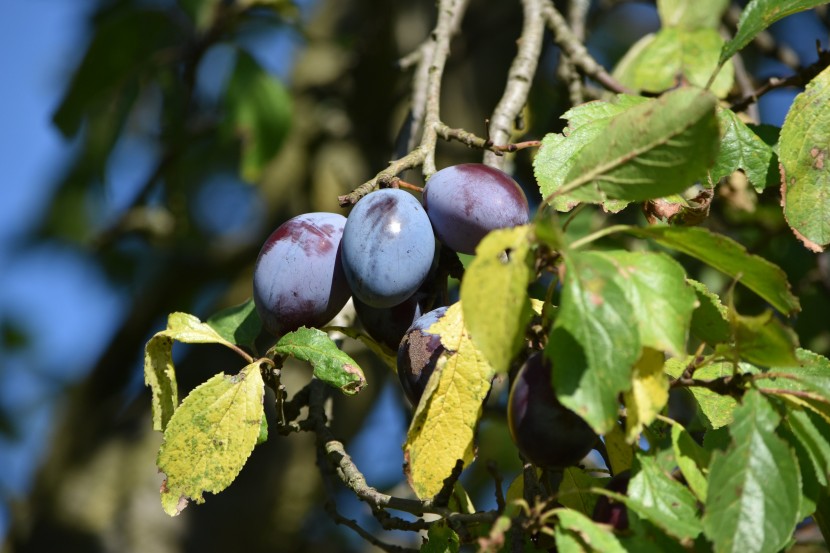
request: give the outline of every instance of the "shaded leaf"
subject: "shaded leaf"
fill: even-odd
[[[225,96],[227,115],[224,125],[224,135],[241,140],[242,155],[240,175],[245,181],[254,182],[259,179],[266,165],[274,156],[281,147],[289,128],[291,111],[289,94],[280,82],[266,72],[254,59],[251,55],[239,50],[235,68],[230,78]]]
[[[630,48],[614,69],[613,74],[621,83],[634,89],[654,93],[659,93],[677,87],[679,77],[687,83],[697,87],[703,88],[718,65],[719,55],[724,42],[716,28],[706,28],[688,29],[681,27],[664,27],[654,35],[647,35]],[[720,72],[710,88],[713,94],[720,98],[726,97],[732,87],[734,80],[734,69],[729,62]],[[684,6],[694,6],[703,2],[684,2]]]
[[[757,192],[761,192],[770,184],[776,183],[778,177],[777,162],[778,158],[772,147],[746,124],[731,110],[727,108],[718,108],[718,116],[723,135],[721,141],[720,151],[713,167],[710,171],[711,180],[716,183],[720,178],[728,176],[738,169],[742,169]]]
[[[430,525],[427,535],[427,540],[420,549],[421,553],[455,553],[459,551],[460,547],[460,541],[458,535],[450,528],[444,522]]]
[[[430,498],[440,491],[444,480],[450,475],[458,460],[462,460],[465,466],[473,461],[475,430],[483,408],[483,402],[490,388],[491,379],[495,373],[481,352],[477,350],[465,329],[461,303],[454,303],[440,320],[429,328],[428,332],[439,335],[442,344],[447,350],[439,360],[416,409],[404,445],[405,469],[410,485],[420,499]]]
[[[738,402],[731,396],[719,394],[704,387],[693,386],[685,389],[693,398],[697,404],[703,422],[711,429],[715,429],[725,426],[732,421],[734,410]],[[694,374],[695,379],[706,381],[732,375],[734,366],[730,363],[715,363],[697,369]],[[665,372],[675,378],[679,377],[686,368],[688,359],[673,358],[668,360],[665,365]]]
[[[779,156],[781,165],[782,193],[785,218],[798,238],[811,250],[818,252],[830,243],[830,68],[826,68],[808,84],[805,90],[796,97],[788,113],[781,131]]]
[[[493,231],[485,237],[476,249],[476,256],[466,269],[461,285],[460,296],[465,324],[475,345],[485,356],[495,372],[506,372],[512,359],[522,347],[525,341],[526,327],[532,316],[527,287],[535,275],[532,265],[532,226],[520,226],[512,228]],[[509,252],[505,260],[504,251]]]
[[[253,350],[255,341],[263,328],[252,298],[244,303],[221,310],[210,317],[206,322],[221,336],[227,341]]]
[[[610,470],[614,476],[632,468],[634,459],[634,448],[627,442],[625,434],[619,425],[615,424],[611,430],[605,434],[604,441],[610,461]]]
[[[618,411],[617,396],[631,387],[631,368],[640,355],[641,345],[636,325],[631,324],[635,312],[616,281],[617,269],[605,256],[591,252],[577,252],[565,256],[566,275],[563,284],[561,303],[545,353],[553,362],[553,385],[560,402],[583,417],[599,435],[614,427]]]
[[[730,315],[730,323],[733,329],[734,342],[733,346],[719,346],[718,350],[741,358],[751,363],[762,366],[791,365],[797,364],[795,353],[798,343],[798,338],[794,331],[785,325],[773,315],[772,311],[768,310],[757,316],[743,316],[731,310]]]
[[[557,498],[560,504],[565,507],[572,509],[589,516],[593,513],[597,500],[598,496],[590,490],[594,487],[603,487],[608,479],[595,478],[583,469],[578,467],[571,467],[564,469],[561,482],[559,486]]]
[[[721,52],[719,62],[723,63],[744,47],[762,31],[775,22],[789,15],[826,3],[826,0],[751,0],[744,9],[739,20],[737,33],[733,39],[725,44]]]
[[[798,299],[793,295],[785,273],[779,267],[756,255],[748,253],[744,247],[732,239],[699,227],[655,227],[641,228],[629,227],[626,231],[637,236],[651,239],[666,247],[676,250],[691,256],[734,278],[764,299],[781,312],[789,315],[801,310]]]
[[[338,348],[325,332],[315,328],[302,327],[297,330],[284,335],[273,348],[278,354],[289,355],[301,360],[308,362],[312,365],[315,377],[349,395],[357,394],[366,384],[366,380],[362,370],[350,356]]]
[[[703,523],[706,536],[713,541],[717,552],[777,552],[788,543],[798,521],[801,482],[799,467],[792,451],[775,432],[781,419],[766,399],[759,392],[749,391],[743,398],[743,403],[735,412],[735,420],[729,427],[732,443],[727,452],[714,452],[708,479],[708,493]]]
[[[667,93],[660,97],[634,106],[612,119],[605,131],[577,154],[557,194],[570,193],[571,197],[580,201],[598,203],[610,198],[631,201],[642,201],[681,192],[703,178],[716,157],[719,138],[719,130],[715,112],[715,97],[698,89],[683,88]]]
[[[632,375],[632,389],[622,394],[627,413],[626,422],[627,442],[636,443],[644,427],[652,423],[668,402],[669,382],[663,371],[664,357],[663,353],[645,346],[641,356],[633,368]]]
[[[190,500],[203,503],[203,492],[218,493],[232,483],[244,465],[260,436],[263,411],[264,386],[258,361],[242,369],[239,374],[231,376],[220,373],[194,389],[183,401],[172,417],[165,431],[157,462],[159,469],[166,475],[161,494],[163,509],[171,516],[179,515]]]
[[[710,345],[729,342],[732,338],[732,331],[729,324],[727,308],[721,302],[719,297],[713,293],[702,283],[691,279],[687,279],[688,284],[694,289],[699,306],[693,311],[691,322],[691,333],[699,339]]]

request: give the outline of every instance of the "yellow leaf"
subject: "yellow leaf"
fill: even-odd
[[[466,467],[474,458],[474,444],[475,430],[481,414],[483,402],[489,390],[494,372],[480,351],[476,349],[464,327],[460,302],[450,306],[440,321],[431,326],[428,331],[441,337],[442,345],[448,350],[440,358],[414,414],[404,447],[407,477],[418,498],[430,498],[440,491],[444,480],[450,475],[458,459],[462,460]]]
[[[233,482],[257,443],[263,415],[264,386],[258,362],[246,366],[236,375],[218,374],[194,389],[185,399],[169,421],[158,456],[157,465],[166,476],[161,492],[162,507],[170,516],[178,515],[190,500],[203,503],[203,492],[218,493]]]
[[[629,443],[635,443],[644,427],[650,424],[666,405],[669,393],[669,380],[663,371],[664,357],[662,352],[649,348],[644,348],[640,358],[633,368],[632,389],[623,394],[627,412],[626,423],[626,438]]]
[[[630,445],[626,443],[625,435],[618,424],[614,424],[611,430],[604,435],[606,448],[609,456],[611,467],[610,467],[612,474],[616,475],[623,471],[631,469],[633,462],[634,454]]]

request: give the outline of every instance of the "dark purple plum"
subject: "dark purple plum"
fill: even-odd
[[[626,530],[629,526],[627,507],[624,503],[616,501],[604,495],[600,495],[595,506],[592,516],[593,520],[600,523],[607,524],[618,530]],[[607,490],[626,495],[629,481],[631,476],[630,471],[623,471],[611,478],[606,487]]]
[[[287,220],[271,234],[261,249],[255,265],[253,283],[253,300],[264,327],[269,333],[279,336],[303,326],[320,326],[332,319],[342,308],[351,296],[340,258],[340,246],[346,220],[342,215],[330,213],[309,213]]]
[[[509,398],[508,407],[508,424],[513,441],[524,457],[534,464],[541,467],[567,467],[575,464],[591,450],[596,442],[597,436],[583,419],[560,403],[556,397],[551,382],[551,362],[540,353],[534,353],[528,359],[516,375]]]
[[[529,220],[529,210],[527,198],[518,184],[507,174],[497,169],[481,164],[471,163],[448,167],[433,174],[426,184],[423,195],[425,209],[439,240],[453,250],[467,254],[474,254],[477,245],[487,233],[493,230],[526,224]]]
[[[380,308],[398,305],[414,294],[425,279],[432,265],[435,251],[435,241],[429,220],[422,206],[411,194],[399,189],[383,189],[372,193],[359,200],[349,215],[344,230],[341,255],[346,276],[354,296],[368,306]]]
[[[439,336],[428,332],[429,327],[436,323],[446,313],[447,307],[440,307],[429,312],[417,319],[408,330],[401,341],[398,349],[397,362],[398,374],[404,393],[412,405],[416,406],[419,402],[431,375],[441,354],[445,351]]]
[[[386,308],[376,308],[365,304],[354,297],[354,304],[357,315],[367,333],[378,342],[385,345],[396,352],[403,337],[414,322],[426,311],[425,307],[430,301],[429,294],[419,291],[400,304]]]

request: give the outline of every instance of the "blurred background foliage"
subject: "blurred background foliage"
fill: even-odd
[[[373,176],[402,152],[411,74],[396,67],[397,60],[417,48],[434,26],[435,1],[337,0],[91,0],[83,9],[89,16],[73,49],[52,52],[66,70],[58,103],[47,108],[69,151],[47,187],[7,181],[3,186],[41,190],[40,215],[4,246],[4,272],[29,286],[8,287],[0,299],[0,537],[7,552],[55,551],[363,551],[369,546],[327,519],[311,435],[275,436],[257,449],[236,482],[226,491],[170,520],[160,508],[155,457],[162,436],[151,431],[149,395],[142,386],[142,346],[174,310],[205,317],[250,297],[252,264],[265,237],[281,222],[304,211],[340,211],[336,198]],[[785,269],[805,309],[795,324],[804,346],[821,353],[830,352],[830,257],[811,254],[794,239],[782,217],[777,190],[758,195],[743,182],[722,183],[706,226],[731,236]],[[500,97],[522,24],[520,3],[472,0],[453,46],[444,78],[442,117],[450,125],[485,135],[485,120]],[[368,352],[349,346],[366,372],[370,386],[356,398],[338,398],[334,427],[373,486],[403,494],[400,448],[410,413],[392,375]],[[757,80],[814,62],[816,37],[827,43],[827,10],[787,18],[771,29],[772,45],[749,47],[743,62]],[[590,52],[610,69],[639,37],[658,28],[653,2],[593,1],[586,31]],[[480,428],[480,458],[464,482],[482,508],[495,500],[484,463],[492,458],[508,476],[519,467],[509,440],[498,393]],[[548,39],[527,112],[527,139],[562,129],[561,114],[569,107],[568,90],[557,77],[557,50]],[[236,358],[219,347],[177,347],[177,368],[183,393],[220,371],[238,371]],[[759,105],[760,121],[779,126],[796,91],[782,90],[764,97]],[[439,145],[438,167],[481,159],[481,153],[453,143]],[[376,532],[380,527],[352,497],[338,494],[339,510]],[[538,205],[526,149],[510,160],[511,169]],[[570,229],[578,233],[607,224],[609,217],[590,208],[580,214]],[[714,289],[725,290],[730,283],[690,265],[690,272]],[[284,372],[289,391],[298,389],[310,375],[302,369]],[[642,215],[632,208],[614,218],[641,224]],[[50,297],[65,279],[72,279],[71,293]],[[760,311],[764,306],[743,303],[744,311]],[[412,546],[412,535],[390,536]]]

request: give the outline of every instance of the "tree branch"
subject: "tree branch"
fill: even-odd
[[[524,107],[536,72],[541,51],[545,27],[542,15],[543,0],[522,0],[524,16],[523,28],[518,41],[518,50],[509,70],[507,82],[504,92],[490,118],[489,142],[496,145],[502,145],[508,142],[516,120]],[[484,157],[484,163],[494,167],[504,167],[504,157],[492,151],[486,151]]]

